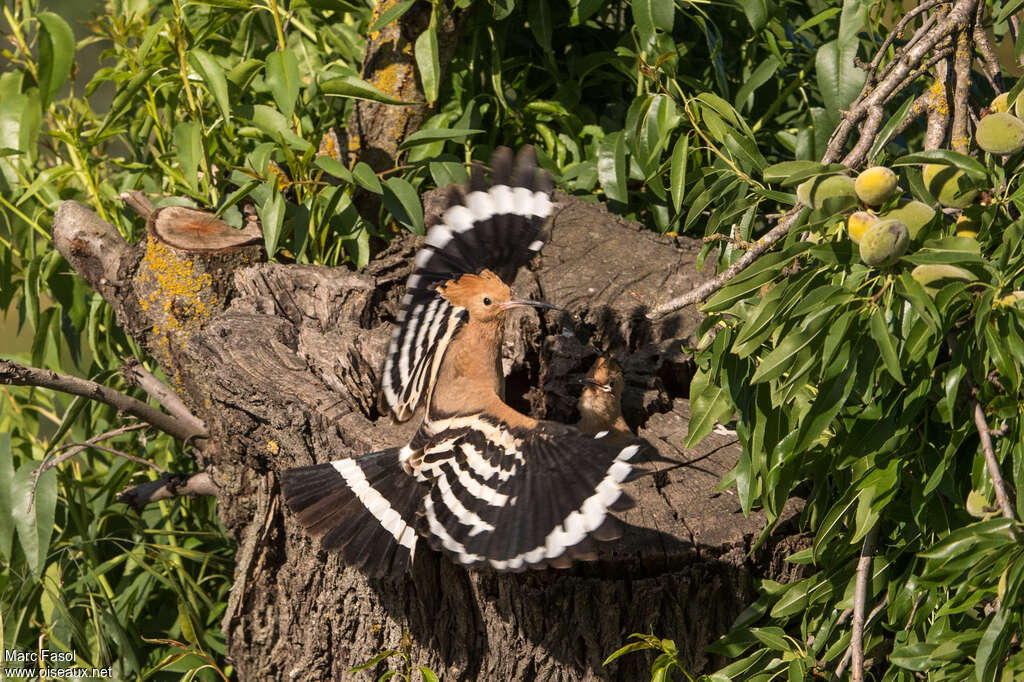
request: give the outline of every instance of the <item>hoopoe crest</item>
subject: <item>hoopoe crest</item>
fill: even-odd
[[[580,413],[594,417],[580,428],[529,417],[506,405],[500,359],[504,320],[511,309],[523,306],[553,307],[539,302],[513,299],[508,284],[545,243],[544,225],[552,211],[550,180],[537,167],[531,150],[525,150],[513,161],[508,149],[499,149],[492,160],[493,180],[489,185],[478,170],[472,174],[468,192],[451,192],[441,223],[431,229],[414,261],[382,372],[380,406],[402,422],[422,407],[422,420],[412,441],[403,447],[283,472],[282,487],[287,504],[311,534],[322,536],[325,549],[341,552],[345,561],[375,576],[406,572],[421,539],[464,566],[488,566],[504,572],[547,566],[563,567],[595,555],[594,541],[619,537],[612,511],[628,508],[633,503],[620,486],[631,474],[630,461],[647,445],[627,432],[620,433],[621,368],[604,363],[585,390],[597,390],[615,406],[593,411],[581,400]],[[618,380],[603,381],[617,371]]]

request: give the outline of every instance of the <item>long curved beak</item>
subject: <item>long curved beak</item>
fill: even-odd
[[[592,387],[607,393],[611,393],[613,389],[611,384],[603,384],[591,378],[587,377],[579,380],[581,384]]]
[[[520,307],[535,307],[546,308],[568,313],[566,309],[555,305],[543,302],[530,300],[509,300],[509,301],[498,304],[498,307],[503,310],[507,310]]]

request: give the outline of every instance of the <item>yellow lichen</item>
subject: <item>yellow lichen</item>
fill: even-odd
[[[179,253],[151,238],[142,261],[138,280],[146,293],[138,299],[139,307],[150,314],[152,318],[150,338],[151,350],[164,367],[175,367],[171,354],[171,337],[179,348],[187,348],[187,339],[221,308],[212,286],[213,282],[210,274],[201,270],[189,256]],[[173,383],[180,383],[177,376],[171,376]]]
[[[272,440],[267,440],[266,447],[267,451],[274,455],[278,454],[280,449],[279,445],[276,441]]]

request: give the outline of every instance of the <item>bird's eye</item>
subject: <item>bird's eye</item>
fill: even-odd
[[[483,300],[483,305],[488,306],[492,304],[492,300],[488,297],[484,297]]]

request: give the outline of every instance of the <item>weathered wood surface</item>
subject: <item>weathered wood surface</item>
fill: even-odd
[[[509,574],[465,570],[423,549],[411,577],[395,582],[370,581],[319,550],[281,507],[276,475],[284,468],[359,454],[405,442],[413,424],[396,426],[376,412],[377,376],[416,243],[411,237],[400,240],[362,271],[260,263],[258,247],[220,256],[180,253],[162,244],[129,245],[84,206],[67,201],[55,215],[54,242],[76,270],[113,305],[120,322],[160,363],[176,389],[210,430],[210,442],[196,457],[217,483],[220,517],[238,542],[236,580],[224,620],[230,656],[241,680],[352,679],[347,669],[408,638],[413,663],[432,667],[444,680],[639,680],[651,659],[633,654],[605,668],[600,663],[633,632],[651,632],[676,640],[692,672],[710,664],[700,648],[725,630],[750,597],[754,577],[780,569],[767,550],[764,561],[751,561],[747,552],[764,525],[761,516],[743,517],[733,493],[713,491],[720,477],[734,464],[739,450],[733,438],[715,433],[693,450],[682,449],[688,416],[689,363],[681,345],[692,342],[699,315],[691,308],[652,324],[642,315],[655,301],[683,293],[708,275],[695,271],[699,242],[657,236],[605,212],[601,206],[561,196],[562,209],[552,221],[552,238],[533,268],[520,273],[513,291],[567,307],[574,315],[532,310],[515,316],[509,326],[505,352],[509,400],[536,415],[572,422],[579,380],[600,350],[617,353],[626,372],[625,417],[666,457],[677,461],[630,484],[638,506],[621,516],[629,526],[622,540],[601,545],[599,560],[568,569]]]

